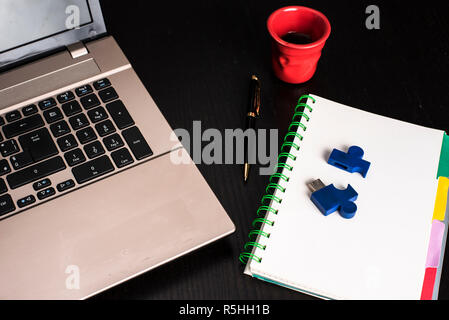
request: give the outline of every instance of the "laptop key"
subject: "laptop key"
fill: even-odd
[[[38,191],[51,185],[51,183],[50,179],[46,178],[44,179],[43,179],[34,183],[33,185],[33,189],[36,191]]]
[[[18,170],[24,167],[33,163],[33,160],[29,152],[25,151],[23,152],[13,156],[10,158],[11,166],[16,170]]]
[[[66,116],[69,117],[76,114],[81,112],[82,110],[80,105],[78,101],[74,100],[64,104],[61,106]]]
[[[99,80],[93,83],[94,86],[96,90],[100,90],[105,88],[111,85],[110,81],[106,78]]]
[[[74,94],[70,91],[67,91],[67,92],[60,94],[57,97],[57,101],[58,99],[59,103],[64,103],[69,101],[75,99],[75,98]]]
[[[56,188],[57,188],[59,192],[62,192],[70,189],[74,187],[75,185],[75,180],[74,182],[71,178],[70,180],[65,181],[57,184]]]
[[[57,184],[57,190],[60,192],[62,192],[72,188],[75,187],[75,182],[71,179]]]
[[[3,129],[4,135],[5,133],[6,138],[12,138],[19,135],[26,133],[30,131],[38,128],[44,125],[44,122],[40,114],[36,114],[32,116],[31,116],[4,126]]]
[[[87,118],[84,114],[80,114],[69,118],[69,121],[72,127],[75,131],[87,126],[88,124],[89,126],[89,122]]]
[[[11,172],[11,169],[9,165],[7,160],[6,159],[2,159],[1,161],[0,159],[0,176],[2,176]]]
[[[62,113],[58,107],[56,107],[43,112],[43,114],[47,122],[48,123],[50,124],[57,121],[62,119],[63,118],[63,114]]]
[[[114,170],[114,166],[108,156],[105,155],[100,157],[73,168],[72,172],[75,178],[79,184],[84,183],[108,173]]]
[[[104,121],[95,125],[95,127],[100,137],[103,137],[110,134],[111,133],[115,132],[116,130],[113,124],[110,120],[105,120],[107,121]]]
[[[57,154],[58,150],[47,128],[42,128],[40,129],[22,136],[18,139],[24,151],[28,151],[35,163],[45,159]]]
[[[6,184],[4,180],[0,178],[0,194],[2,194],[8,191],[7,185]]]
[[[16,153],[19,152],[19,148],[15,140],[7,140],[9,141],[2,142],[0,145],[0,152],[3,157],[6,157]]]
[[[102,107],[98,107],[87,112],[88,116],[91,121],[91,122],[96,123],[100,121],[104,120],[108,118],[108,116],[105,109]]]
[[[44,161],[8,175],[6,178],[9,185],[11,189],[15,189],[32,182],[42,179],[55,173],[64,170],[66,166],[63,160],[60,156],[58,156],[45,161]]]
[[[40,109],[43,111],[54,106],[56,106],[56,102],[55,99],[51,98],[46,99],[38,103]]]
[[[83,153],[80,149],[74,149],[74,150],[67,152],[64,155],[64,157],[67,163],[70,167],[80,164],[86,161],[86,159]]]
[[[76,89],[75,92],[79,98],[93,92],[93,90],[91,86],[87,84],[83,86]]]
[[[64,135],[70,133],[70,129],[66,121],[63,120],[61,121],[51,125],[50,128],[54,136],[55,137],[59,137]]]
[[[84,150],[87,155],[90,159],[97,157],[105,153],[105,151],[100,142],[98,141],[96,141],[92,143],[85,146],[84,145]]]
[[[91,127],[87,127],[76,132],[76,135],[81,144],[85,144],[94,140],[98,137],[97,136],[94,131]]]
[[[103,102],[105,103],[113,100],[118,98],[118,94],[117,93],[113,87],[110,87],[108,88],[98,92],[98,94]]]
[[[136,159],[140,160],[153,155],[153,153],[140,131],[137,127],[132,127],[122,132],[123,136],[130,148]]]
[[[124,143],[118,133],[111,135],[103,139],[103,143],[109,151],[112,151],[124,146]]]
[[[134,121],[121,100],[118,100],[113,102],[106,105],[107,110],[108,110],[112,117],[115,123],[119,129],[123,129],[130,126],[134,125]]]
[[[5,123],[5,119],[4,121],[3,117],[0,116],[0,126],[4,125]]]
[[[121,168],[128,165],[133,163],[134,161],[131,155],[127,149],[126,148],[122,148],[122,149],[115,151],[111,153],[111,156],[114,161],[114,162],[118,168]]]
[[[17,111],[13,111],[6,114],[5,117],[8,122],[12,122],[18,120],[22,118],[20,111],[16,110]]]
[[[29,116],[38,112],[38,110],[36,106],[37,105],[32,104],[32,105],[27,106],[22,109],[22,114],[23,112],[24,116]]]
[[[38,196],[39,200],[43,200],[55,194],[56,192],[54,188],[51,187],[41,191],[40,190],[37,194],[37,198]]]
[[[5,194],[5,195],[0,196],[0,216],[6,215],[7,214],[15,210],[16,208],[12,199],[10,195],[9,194]]]
[[[95,94],[91,94],[87,96],[81,98],[80,101],[83,107],[87,110],[99,105],[100,105],[100,101],[99,100]]]
[[[36,202],[36,200],[34,196],[32,195],[30,195],[28,196],[18,200],[17,203],[17,204],[19,208],[23,208],[24,207],[32,204]]]
[[[75,138],[72,134],[67,135],[56,140],[62,152],[64,152],[74,148],[78,146],[78,144]]]

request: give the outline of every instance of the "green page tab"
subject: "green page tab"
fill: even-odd
[[[449,136],[445,133],[443,137],[442,147],[439,164],[437,179],[440,177],[448,177],[449,179]]]

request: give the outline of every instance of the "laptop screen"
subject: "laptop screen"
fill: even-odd
[[[15,64],[35,56],[61,48],[79,41],[91,39],[106,33],[99,0],[1,0],[0,11],[0,70],[7,65]]]
[[[50,37],[70,29],[82,26],[92,21],[89,6],[87,0],[2,0],[2,10],[0,10],[0,30],[7,31],[0,34],[0,53],[44,38]]]

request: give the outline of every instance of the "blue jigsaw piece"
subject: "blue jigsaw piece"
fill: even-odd
[[[348,153],[345,153],[339,150],[334,149],[329,158],[328,163],[329,164],[345,171],[352,173],[359,172],[365,179],[370,167],[370,162],[362,159],[364,155],[363,149],[357,146],[353,146],[349,148]]]
[[[357,211],[357,207],[355,203],[358,197],[358,193],[349,184],[347,190],[338,190],[334,185],[326,186],[319,180],[318,180],[309,185],[309,186],[312,191],[311,199],[324,216],[328,216],[338,210],[341,216],[346,219],[352,219],[355,215]]]

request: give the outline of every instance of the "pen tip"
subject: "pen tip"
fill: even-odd
[[[248,181],[249,173],[249,164],[245,163],[244,168],[244,182],[247,182]]]

